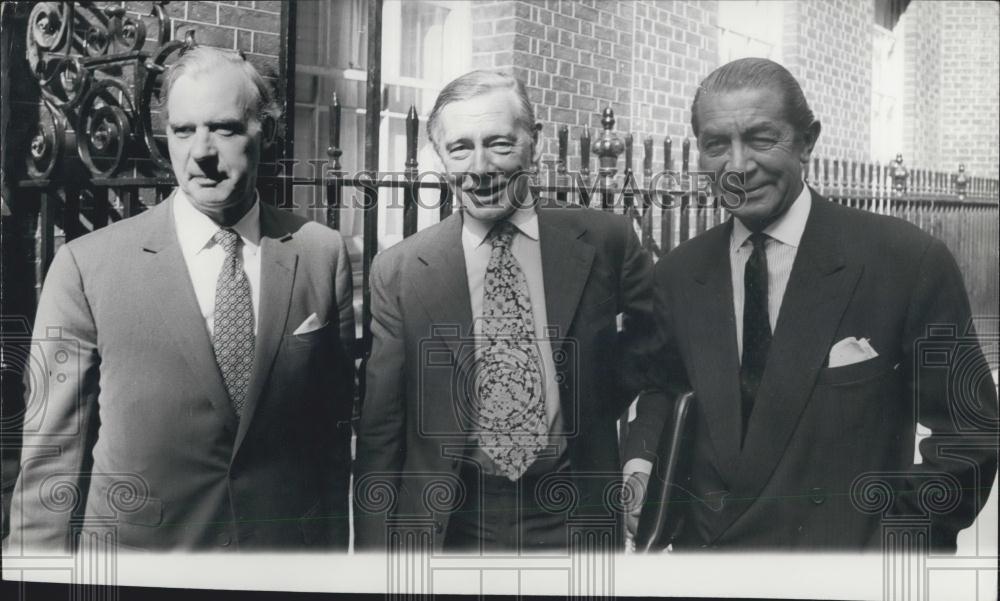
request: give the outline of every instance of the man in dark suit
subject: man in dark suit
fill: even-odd
[[[371,272],[373,349],[367,367],[366,394],[361,413],[355,472],[355,533],[361,550],[408,544],[401,536],[421,536],[416,543],[451,550],[530,550],[568,547],[574,531],[609,550],[622,542],[619,514],[610,500],[622,485],[615,421],[637,392],[623,372],[633,341],[651,327],[650,258],[642,251],[628,218],[594,210],[545,206],[529,192],[527,173],[536,158],[537,128],[523,84],[506,75],[475,70],[445,86],[428,120],[429,135],[450,176],[462,209],[435,226],[423,230],[377,256]]]
[[[730,210],[735,218],[677,247],[655,267],[654,293],[660,343],[655,374],[666,387],[691,387],[697,396],[688,476],[676,484],[691,497],[676,507],[684,517],[674,548],[878,550],[882,542],[881,517],[904,518],[929,527],[925,542],[938,549],[954,549],[957,531],[970,525],[988,496],[997,465],[997,403],[994,384],[972,326],[969,304],[958,267],[945,245],[907,222],[830,203],[802,183],[802,166],[808,162],[820,131],[797,82],[782,66],[765,59],[741,59],[720,67],[703,81],[692,104],[692,127],[698,142],[700,167],[722,181],[728,171],[743,174],[742,191]],[[634,460],[649,460],[664,420],[665,404],[640,404],[627,455]],[[915,427],[919,422],[932,432],[920,445],[921,463],[914,464]]]
[[[46,278],[35,321],[35,359],[49,375],[36,397],[39,407],[29,407],[21,469],[13,503],[10,554],[30,549],[68,549],[108,541],[122,549],[189,550],[346,549],[349,533],[347,504],[353,364],[344,347],[353,337],[350,270],[345,243],[337,232],[272,207],[259,198],[254,184],[262,147],[274,130],[276,107],[266,82],[243,57],[204,46],[185,52],[166,75],[168,145],[178,187],[168,200],[145,212],[68,243],[56,255]]]

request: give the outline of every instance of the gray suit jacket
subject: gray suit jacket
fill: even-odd
[[[149,210],[70,242],[58,251],[46,278],[35,321],[33,359],[44,370],[27,410],[21,470],[13,499],[11,552],[21,548],[73,548],[78,535],[100,538],[111,533],[121,548],[225,550],[312,547],[346,547],[350,425],[354,378],[352,357],[345,350],[354,335],[350,265],[340,233],[265,204],[261,206],[261,292],[254,369],[242,420],[232,410],[176,237],[171,199]],[[301,336],[291,334],[312,312],[329,325]]]

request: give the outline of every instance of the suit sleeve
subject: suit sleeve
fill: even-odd
[[[354,310],[353,273],[348,249],[345,238],[342,234],[339,238],[339,249],[336,266],[335,281],[339,320],[340,338],[349,357],[353,357],[353,343],[356,335],[355,328],[356,327]]]
[[[384,547],[386,510],[390,508],[383,503],[386,499],[394,499],[398,493],[399,477],[405,457],[406,413],[404,389],[405,369],[405,355],[402,313],[398,298],[390,281],[389,265],[382,256],[373,261],[371,276],[371,298],[373,347],[366,368],[366,392],[362,407],[358,434],[354,492],[355,546],[357,550],[376,550]]]
[[[672,404],[667,400],[680,394],[690,387],[679,349],[673,314],[673,301],[670,295],[671,282],[665,259],[661,259],[652,278],[652,324],[647,327],[649,333],[643,338],[639,347],[643,350],[632,358],[632,363],[640,373],[636,377],[644,383],[644,392],[640,395],[636,408],[636,416],[630,425],[623,458],[626,461],[637,458],[655,462],[659,441]]]
[[[62,247],[50,267],[37,310],[28,369],[34,382],[27,399],[20,473],[12,504],[9,553],[19,553],[25,549],[73,550],[71,522],[84,512],[92,459],[91,453],[98,425],[99,363],[97,332],[78,265],[70,247]]]
[[[924,254],[917,283],[906,318],[903,355],[907,367],[907,398],[915,401],[917,421],[932,432],[918,445],[923,463],[913,466],[907,489],[896,497],[909,515],[930,515],[932,520],[931,544],[935,549],[954,550],[958,531],[971,525],[988,498],[997,468],[997,435],[998,415],[996,390],[972,322],[968,296],[957,264],[943,243],[935,239]],[[937,486],[933,483],[944,483],[947,493]]]
[[[328,446],[328,462],[321,466],[321,477],[325,483],[327,515],[338,516],[331,521],[332,548],[347,548],[349,537],[349,508],[348,495],[350,479],[352,421],[355,405],[356,370],[353,353],[354,333],[353,296],[353,279],[346,244],[342,236],[337,236],[334,272],[335,299],[338,316],[338,341],[326,380],[324,398],[328,399],[327,407],[330,412],[325,419],[316,419],[315,426],[321,429],[316,438]]]

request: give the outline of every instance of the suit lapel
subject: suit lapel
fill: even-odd
[[[151,274],[147,291],[151,313],[161,320],[161,328],[187,362],[192,376],[184,379],[201,389],[228,428],[235,432],[237,422],[221,374],[218,369],[210,337],[201,313],[176,233],[173,212],[174,196],[149,211],[154,227],[143,244],[142,251],[148,259],[147,271]]]
[[[289,311],[298,259],[291,233],[281,226],[273,212],[278,210],[262,203],[260,212],[261,244],[260,250],[261,270],[259,313],[253,370],[233,451],[234,456],[246,434],[284,336]]]
[[[837,218],[827,201],[813,194],[812,207],[789,280],[757,398],[739,464],[738,495],[744,498],[755,498],[764,486],[782,457],[803,410],[810,399],[817,374],[823,366],[842,316],[863,270],[863,266],[847,263],[842,252]]]
[[[464,360],[464,353],[471,350],[468,344],[462,349],[462,340],[468,341],[472,335],[472,308],[461,236],[462,228],[461,212],[456,212],[441,223],[441,229],[425,248],[419,249],[417,257],[423,268],[415,274],[414,287],[425,309],[431,318],[430,322],[437,330],[437,335],[447,343],[461,365]]]
[[[540,209],[538,210],[539,238],[548,325],[555,330],[556,339],[552,341],[552,352],[557,352],[568,335],[583,291],[589,276],[595,253],[594,247],[580,240],[586,230],[557,212],[575,209]]]
[[[693,335],[702,341],[691,345],[690,350],[693,356],[692,365],[696,366],[700,405],[705,414],[708,430],[717,455],[719,472],[728,483],[734,481],[740,452],[741,422],[739,380],[739,363],[736,336],[729,248],[732,226],[731,221],[724,226],[715,228],[705,234],[708,249],[702,256],[702,262],[694,267],[693,277],[696,283],[689,288],[688,306],[692,308],[690,316]]]

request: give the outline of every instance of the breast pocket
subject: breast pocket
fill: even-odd
[[[849,365],[821,369],[818,375],[816,386],[847,386],[866,383],[877,379],[881,377],[898,371],[899,363],[888,357],[881,356]]]
[[[334,334],[334,324],[331,322],[315,330],[301,334],[291,334],[284,336],[284,345],[286,350],[291,351],[301,351],[316,348],[329,340]]]

